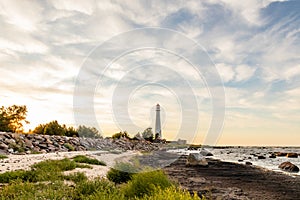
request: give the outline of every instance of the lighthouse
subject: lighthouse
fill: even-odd
[[[156,106],[156,116],[155,131],[155,139],[162,139],[161,131],[161,127],[160,112],[160,106],[158,103]]]

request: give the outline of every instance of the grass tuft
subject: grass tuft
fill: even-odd
[[[96,159],[87,157],[87,156],[82,155],[78,155],[74,157],[73,156],[73,160],[76,162],[81,163],[91,164],[94,165],[98,165],[107,166],[105,165],[107,164],[102,161],[100,161]]]
[[[0,159],[4,159],[8,158],[8,156],[1,154],[0,155]]]

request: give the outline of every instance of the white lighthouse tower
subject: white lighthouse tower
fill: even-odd
[[[158,103],[156,106],[156,116],[155,131],[155,139],[162,139],[161,128],[160,112],[160,106]]]

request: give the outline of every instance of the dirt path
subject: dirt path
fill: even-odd
[[[190,191],[197,191],[198,194],[203,194],[212,199],[238,199],[277,200],[293,200],[300,199],[300,177],[293,177],[283,174],[262,169],[253,166],[217,161],[219,160],[208,159],[209,167],[187,167],[185,164],[186,156],[182,156],[177,161],[166,167],[164,169],[169,176],[179,181],[182,186]]]

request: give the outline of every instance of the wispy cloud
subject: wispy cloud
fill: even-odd
[[[225,86],[227,112],[223,136],[219,142],[226,143],[241,131],[245,131],[246,137],[252,138],[251,131],[269,134],[271,129],[278,136],[274,143],[279,141],[280,131],[288,127],[291,139],[290,144],[300,139],[297,135],[300,110],[299,103],[300,53],[300,17],[298,9],[300,5],[298,1],[252,0],[246,1],[206,0],[208,1],[179,0],[170,2],[163,0],[158,3],[153,1],[96,1],[92,0],[82,1],[57,0],[41,1],[11,1],[0,1],[0,49],[1,77],[0,81],[1,101],[2,105],[19,104],[27,104],[29,108],[29,118],[33,127],[39,123],[44,123],[52,119],[58,119],[65,123],[73,124],[72,118],[73,96],[76,78],[84,62],[90,65],[84,85],[94,81],[98,82],[94,100],[97,118],[102,130],[106,133],[118,130],[113,117],[112,98],[120,80],[136,89],[128,103],[130,116],[135,124],[141,127],[137,129],[128,129],[132,132],[136,132],[151,125],[151,109],[158,100],[165,109],[165,131],[169,137],[178,130],[181,118],[180,113],[187,107],[179,102],[173,91],[181,91],[183,95],[196,97],[200,120],[197,138],[202,140],[208,129],[213,111],[210,92],[206,87],[202,72],[198,73],[193,66],[180,56],[161,49],[142,49],[127,54],[108,66],[111,56],[105,55],[104,60],[90,53],[98,45],[121,33],[137,28],[150,27],[160,27],[172,29],[181,33],[203,46],[216,66]],[[148,33],[132,36],[131,40],[132,44],[144,41],[145,45],[161,43],[167,47],[187,55],[193,54],[194,48],[180,38],[162,34],[157,38]],[[112,52],[117,52],[127,45],[125,41],[119,41],[118,45],[111,43]],[[149,84],[139,89],[139,85],[157,81],[166,88]],[[246,140],[234,139],[236,144],[242,143]],[[192,88],[193,94],[188,93],[187,84]],[[104,73],[102,79],[98,81],[100,73]],[[81,95],[87,95],[89,90]],[[82,117],[86,114],[82,110]]]

